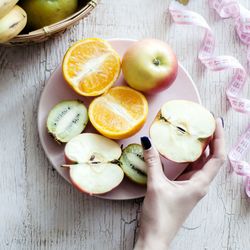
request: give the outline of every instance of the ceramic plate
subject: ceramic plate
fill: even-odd
[[[53,140],[46,131],[46,121],[48,113],[53,106],[59,102],[66,99],[79,99],[83,101],[86,106],[88,106],[91,100],[91,98],[82,97],[75,93],[66,83],[63,77],[61,65],[52,74],[44,88],[40,100],[38,111],[38,127],[40,139],[45,152],[52,165],[64,179],[70,183],[69,175],[67,169],[60,167],[64,162],[64,145],[60,145]],[[183,66],[179,64],[178,75],[175,81],[170,88],[158,94],[147,97],[149,105],[149,112],[147,121],[142,129],[135,135],[127,139],[118,141],[121,145],[122,143],[124,147],[131,143],[140,143],[140,137],[143,136],[148,135],[149,127],[163,103],[172,99],[183,99],[200,102],[199,94],[195,85],[191,78]],[[145,195],[146,188],[142,186],[133,183],[125,177],[121,184],[118,187],[104,195],[97,195],[101,198],[115,200],[122,200],[139,198]],[[134,40],[122,39],[114,39],[109,40],[113,47],[120,55],[122,57],[127,48],[134,42]],[[121,85],[125,84],[123,78],[122,73],[115,85]],[[94,130],[89,121],[89,123],[84,132],[93,132]]]

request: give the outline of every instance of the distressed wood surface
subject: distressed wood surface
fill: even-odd
[[[229,150],[237,138],[246,128],[250,117],[232,111],[225,99],[225,89],[232,72],[210,72],[197,62],[197,50],[203,36],[202,29],[173,25],[168,10],[169,0],[102,0],[92,14],[62,35],[40,44],[21,48],[0,48],[0,119],[1,123],[0,136],[0,219],[0,249],[61,249],[113,250],[120,249],[133,249],[142,200],[122,201],[109,201],[86,196],[76,191],[59,176],[49,163],[39,142],[36,119],[39,98],[47,79],[60,62],[67,48],[75,41],[84,37],[123,38],[136,38],[153,37],[168,41],[175,50],[181,63],[187,68],[197,85],[204,105],[218,116],[223,116],[225,120],[226,139]],[[230,173],[225,166],[212,185],[208,195],[199,203],[181,229],[170,248],[174,250],[223,250],[250,250],[250,203],[242,189],[242,178]],[[246,46],[241,44],[235,35],[233,20],[221,20],[208,6],[207,1],[190,0],[189,8],[202,14],[209,22],[215,34],[217,47],[215,52],[217,55],[230,54],[238,58],[242,64],[246,66]],[[241,3],[250,8],[250,1],[242,0]],[[244,95],[250,94],[247,86]]]

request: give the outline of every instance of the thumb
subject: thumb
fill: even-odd
[[[143,155],[144,155],[144,159],[147,165],[147,173],[148,183],[158,181],[164,176],[164,174],[161,163],[159,154],[156,149],[152,146],[151,142],[148,137],[144,136],[146,137],[141,137],[141,143],[144,150]]]

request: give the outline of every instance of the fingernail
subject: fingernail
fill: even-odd
[[[223,129],[224,127],[224,119],[221,117],[220,117],[222,125]]]
[[[151,143],[148,137],[145,136],[140,138],[141,139],[141,143],[144,150],[147,150],[151,148]]]

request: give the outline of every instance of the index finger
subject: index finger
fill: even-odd
[[[159,154],[153,145],[148,137],[141,137],[141,142],[143,149],[143,151],[144,159],[147,165],[147,182],[148,186],[152,184],[153,183],[157,183],[164,175],[163,168],[162,170],[162,165]]]
[[[144,150],[143,155],[144,155],[144,159],[147,165],[147,175],[148,185],[149,185],[154,182],[158,182],[164,175],[163,168],[162,170],[162,165],[159,154],[156,149],[155,149],[152,145],[150,149]]]

